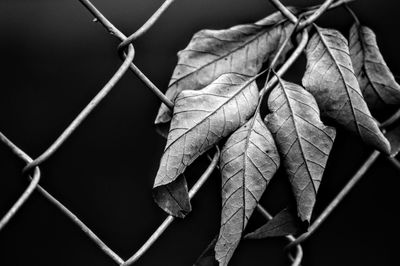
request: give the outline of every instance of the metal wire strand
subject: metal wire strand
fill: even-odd
[[[22,206],[32,194],[39,182],[41,177],[41,173],[39,167],[35,167],[34,171],[33,176],[29,185],[25,190],[23,193],[13,205],[10,209],[3,217],[0,221],[0,232]],[[19,150],[7,137],[0,132],[0,140],[10,148],[16,155],[20,157],[21,154]]]
[[[123,41],[122,41],[118,47],[119,52],[125,49],[127,45],[128,45],[141,36],[151,28],[154,24],[168,8],[175,0],[166,0],[159,8],[156,12],[154,12],[152,16],[135,32]]]
[[[334,199],[320,215],[310,227],[308,231],[300,236],[294,241],[287,246],[288,249],[292,247],[301,243],[310,237],[319,227],[325,220],[329,215],[337,206],[350,191],[354,186],[364,175],[376,160],[380,154],[378,151],[374,151],[367,159],[364,163],[346,185],[339,193]],[[400,119],[400,109],[382,123],[379,124],[380,128],[384,128],[396,122]],[[386,159],[394,165],[398,169],[400,169],[400,163],[394,158],[387,156]]]
[[[273,87],[277,82],[279,77],[283,76],[286,71],[290,68],[300,55],[304,49],[307,44],[309,37],[308,33],[308,29],[307,28],[303,30],[302,34],[301,39],[297,47],[293,52],[291,55],[280,68],[276,73],[268,82],[264,87],[261,93],[264,94],[271,90]]]
[[[89,0],[79,0],[83,5],[112,35],[118,37],[122,42],[128,38],[124,34],[115,27]],[[173,103],[146,77],[135,64],[131,63],[129,67],[132,72],[148,87],[160,100],[170,108],[173,108]],[[155,22],[160,16],[157,16],[152,19],[151,17],[149,20],[152,20],[151,25],[155,23]],[[120,54],[126,61],[126,55],[122,52]],[[146,23],[141,27],[147,28]],[[164,12],[160,12],[160,15],[163,13]],[[167,8],[163,9],[164,10]]]
[[[154,14],[134,33],[127,38],[124,34],[120,31],[88,0],[79,0],[90,12],[107,30],[111,34],[120,40],[119,50],[122,51],[128,47],[127,54],[124,54],[124,61],[119,69],[103,88],[83,110],[49,148],[34,161],[0,132],[0,140],[6,144],[15,154],[27,163],[24,171],[35,169],[28,187],[6,215],[0,222],[0,230],[22,206],[36,188],[45,197],[54,204],[78,226],[91,239],[109,256],[117,263],[121,265],[130,265],[139,259],[163,233],[175,218],[169,215],[165,220],[140,249],[129,259],[125,262],[92,232],[81,220],[47,192],[38,183],[40,179],[40,170],[38,166],[52,155],[76,129],[88,115],[100,102],[116,84],[126,72],[128,68],[163,102],[171,109],[173,104],[132,62],[134,58],[135,52],[132,42],[151,28],[174,0],[166,0]],[[378,157],[380,152],[374,151],[364,164],[311,226],[309,231],[296,239],[292,236],[287,237],[291,242],[288,247],[297,246],[296,256],[293,260],[293,265],[299,265],[303,256],[303,252],[299,244],[310,236],[321,224],[371,166]],[[308,40],[308,31],[307,26],[312,23],[327,10],[340,6],[354,0],[340,0],[333,3],[333,0],[326,0],[321,6],[310,8],[299,16],[310,16],[306,19],[301,21],[298,29],[304,28],[300,44],[277,72],[278,76],[283,75],[298,57],[303,50]],[[189,192],[189,197],[191,200],[208,178],[217,165],[220,150],[217,150],[212,161],[206,170]],[[295,23],[299,21],[279,0],[270,0],[290,21]],[[381,127],[387,127],[400,118],[400,110],[382,124]],[[272,88],[277,80],[276,75],[263,88],[264,92]],[[256,208],[267,218],[271,218],[267,211],[259,204]]]
[[[41,194],[58,208],[79,227],[102,251],[119,264],[124,261],[112,250],[92,231],[74,214],[67,208],[43,188],[40,185],[36,184],[34,188],[37,188]],[[0,132],[0,140],[10,148],[12,152],[25,162],[28,164],[32,162],[32,158],[12,142],[5,136]],[[22,201],[22,202],[15,211],[14,213],[21,207],[23,202],[25,202],[28,196],[22,195],[17,202]],[[35,173],[38,172],[40,173],[39,167],[35,167]],[[26,199],[21,200],[24,196]],[[31,184],[35,177],[32,179]]]
[[[367,171],[373,164],[377,159],[380,153],[379,151],[374,151],[368,158],[365,162],[359,169],[356,173],[339,193],[312,224],[309,228],[308,231],[299,236],[298,238],[289,244],[286,248],[289,249],[303,242],[307,239],[313,234],[332,212],[339,204],[343,199],[351,190],[360,179],[364,176]]]
[[[299,28],[301,29],[310,25],[324,13],[329,7],[333,2],[335,0],[326,0],[317,10],[312,13],[312,15],[305,20],[300,23]]]
[[[155,242],[164,232],[169,226],[175,218],[170,214],[164,221],[150,237],[139,249],[136,253],[129,258],[125,263],[121,264],[121,266],[126,266],[131,265],[144,255]],[[189,199],[192,199],[194,196],[210,176],[212,172],[213,172],[217,165],[220,154],[220,149],[216,145],[216,151],[213,158],[211,162],[206,170],[199,179],[189,191]]]
[[[301,245],[297,245],[296,248],[296,255],[294,258],[289,254],[293,264],[291,265],[294,266],[299,266],[302,260],[303,256],[303,251]],[[256,209],[257,207],[258,212],[264,216],[267,220],[271,220],[273,217],[269,213],[261,204],[257,204]],[[291,242],[295,241],[295,237],[292,235],[288,235],[284,237],[290,242]]]
[[[385,121],[384,122],[380,124],[380,128],[386,128],[390,126],[396,122],[400,119],[400,109],[398,110],[390,117]]]
[[[23,170],[25,172],[30,170],[39,165],[49,158],[66,140],[77,128],[84,120],[93,110],[107,95],[122,77],[127,70],[131,63],[134,57],[135,52],[133,46],[130,46],[127,58],[125,60],[113,76],[100,91],[89,103],[72,122],[56,140],[49,148],[33,161],[26,166]]]
[[[387,157],[388,161],[400,172],[400,163],[396,158],[392,157],[388,156],[390,157]]]
[[[288,18],[288,20],[295,24],[297,24],[298,20],[298,18],[284,5],[278,0],[270,0],[271,3],[284,15]]]

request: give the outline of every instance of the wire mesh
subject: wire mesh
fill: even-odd
[[[41,175],[40,166],[54,154],[78,128],[86,118],[100,103],[116,85],[126,73],[129,68],[135,75],[139,79],[164,103],[170,108],[173,108],[173,104],[133,62],[135,57],[135,50],[133,42],[147,32],[170,6],[175,0],[166,0],[140,28],[128,37],[117,28],[88,0],[78,0],[82,5],[92,14],[97,22],[101,23],[108,32],[119,40],[118,53],[123,62],[112,77],[62,133],[41,155],[33,159],[0,132],[0,140],[18,157],[27,164],[23,169],[23,174],[29,177],[30,181],[29,185],[7,213],[3,217],[0,221],[0,231],[4,227],[21,207],[29,198],[35,190],[39,191],[46,199],[52,203],[74,223],[108,256],[117,264],[126,266],[135,263],[152,245],[163,233],[174,220],[174,216],[168,216],[160,226],[140,248],[129,259],[123,259],[109,247],[88,227],[72,212],[42,187],[39,183]],[[299,265],[302,258],[302,250],[300,244],[312,234],[340,202],[343,198],[379,157],[379,152],[374,151],[337,196],[314,222],[308,231],[297,238],[291,236],[287,237],[290,243],[286,248],[297,247],[295,256],[291,258],[293,265]],[[329,8],[334,8],[353,0],[326,1],[320,6],[303,14],[305,19],[300,21],[303,17],[296,17],[282,4],[278,1],[274,0],[273,5],[293,23],[298,23],[298,29],[304,29],[303,40],[299,42],[298,46],[282,67],[277,71],[277,75],[283,75],[288,68],[293,64],[306,45],[308,36],[307,27]],[[206,181],[217,165],[219,154],[218,146],[208,167],[189,192],[190,199],[194,197],[196,193]],[[400,110],[381,124],[382,128],[388,127],[400,119]],[[256,209],[267,219],[271,219],[271,215],[259,204]],[[274,76],[266,87],[272,87],[276,80]],[[388,158],[395,166],[400,164],[395,158]]]

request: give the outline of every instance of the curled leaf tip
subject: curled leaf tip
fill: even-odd
[[[158,186],[153,189],[153,200],[157,203],[159,207],[169,214],[176,217],[183,218],[191,211],[191,206],[188,191],[187,183],[185,177],[182,175],[174,181],[169,184],[165,185]]]
[[[202,154],[211,148],[220,140],[228,135],[246,122],[255,111],[259,98],[257,85],[254,81],[243,75],[235,73],[228,73],[221,76],[208,86],[201,90],[187,90],[183,91],[176,97],[174,109],[166,145],[154,183],[154,188],[171,183],[181,174],[185,171],[186,167]]]

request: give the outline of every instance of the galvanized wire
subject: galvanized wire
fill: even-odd
[[[29,198],[33,191],[38,190],[45,198],[56,206],[68,217],[108,256],[117,264],[125,266],[132,264],[142,256],[162,234],[175,219],[169,215],[165,220],[143,245],[129,258],[125,261],[109,247],[87,226],[72,212],[43,188],[39,185],[40,177],[40,165],[54,154],[63,145],[70,135],[76,131],[78,127],[85,119],[100,103],[117,84],[129,69],[164,103],[170,108],[174,108],[172,103],[133,62],[135,56],[134,41],[145,33],[151,28],[175,0],[166,0],[141,27],[128,37],[117,28],[88,0],[79,0],[82,4],[108,32],[119,40],[118,51],[123,60],[122,64],[106,84],[54,142],[37,158],[33,159],[0,132],[0,141],[10,148],[12,152],[26,163],[23,171],[28,175],[30,182],[26,189],[0,221],[0,231],[4,227]],[[307,26],[312,23],[327,10],[347,3],[354,0],[327,0],[320,6],[309,9],[297,17],[278,0],[270,0],[277,9],[293,23],[299,23],[297,30],[302,30],[302,37],[298,46],[276,74],[281,76],[292,65],[304,48],[308,38]],[[289,247],[297,246],[296,256],[292,260],[294,265],[299,265],[303,256],[303,252],[299,244],[310,236],[320,225],[356,183],[365,173],[380,154],[375,150],[349,182],[315,222],[311,226],[308,232],[296,238],[292,236],[287,237],[290,242]],[[188,193],[191,200],[217,166],[219,155],[219,150],[216,146],[216,152],[208,167]],[[400,110],[380,125],[385,128],[400,119]],[[259,204],[256,209],[267,219],[271,219],[271,215]],[[276,81],[275,75],[266,85],[263,91],[270,89]],[[400,163],[391,157],[391,162],[399,168]]]

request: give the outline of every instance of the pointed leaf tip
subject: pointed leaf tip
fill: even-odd
[[[275,237],[291,235],[297,234],[303,230],[303,225],[300,221],[295,212],[289,208],[286,208],[282,210],[269,221],[261,227],[250,233],[245,236],[245,239],[261,239],[271,237]]]
[[[222,201],[221,226],[218,240],[215,247],[215,258],[222,265],[227,265],[240,241],[244,229],[267,185],[274,175],[278,168],[280,162],[278,153],[272,135],[262,120],[259,113],[257,111],[254,117],[230,136],[224,146],[221,153],[220,166],[222,181]]]
[[[335,129],[324,125],[321,121],[317,104],[313,96],[299,85],[287,82],[279,78],[279,83],[272,91],[268,100],[268,106],[271,114],[267,115],[265,122],[267,126],[273,134],[279,151],[281,155],[282,161],[289,178],[297,203],[297,208],[298,214],[302,221],[310,221],[313,208],[316,200],[316,196],[323,174],[336,134]]]

